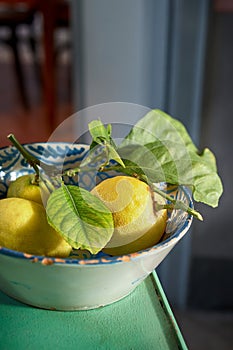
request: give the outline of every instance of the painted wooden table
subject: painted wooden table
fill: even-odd
[[[183,338],[175,320],[156,273],[153,273],[127,297],[111,305],[96,310],[65,312],[44,310],[31,307],[16,301],[0,292],[0,350],[22,350],[32,349],[48,350],[53,349],[60,350],[74,350],[104,349],[115,350],[134,349],[152,350],[160,349],[164,350],[169,349],[187,349]]]

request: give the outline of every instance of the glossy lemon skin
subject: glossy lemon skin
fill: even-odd
[[[165,231],[167,218],[167,210],[165,209],[155,211],[155,206],[156,202],[162,204],[165,202],[163,198],[155,193],[152,193],[148,185],[141,181],[135,178],[127,176],[117,176],[103,181],[92,190],[92,193],[101,199],[104,203],[113,213],[114,225],[115,229],[112,238],[103,250],[105,252],[111,255],[121,255],[136,252],[150,247],[158,243]]]
[[[0,246],[29,254],[56,257],[68,257],[72,248],[47,222],[46,212],[44,208],[41,204],[26,199],[13,197],[13,198],[0,199]]]
[[[34,174],[29,174],[23,175],[19,177],[15,180],[11,182],[8,188],[7,195],[8,198],[14,197],[27,199],[30,200],[34,201],[45,206],[46,206],[47,201],[50,194],[49,190],[48,189],[43,181],[39,181],[39,185],[35,180],[35,174],[33,173]]]
[[[11,182],[8,188],[7,195],[8,198],[15,197],[22,198],[34,201],[38,203],[43,204],[42,199],[40,187],[39,185],[35,184],[34,177],[36,176],[33,174],[27,174],[19,177],[15,180]]]

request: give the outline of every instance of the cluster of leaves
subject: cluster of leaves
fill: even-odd
[[[164,182],[174,185],[187,185],[191,190],[195,201],[201,202],[213,207],[217,206],[223,190],[221,180],[218,176],[215,157],[209,149],[205,149],[200,153],[192,141],[186,129],[183,124],[160,110],[152,110],[141,119],[131,130],[118,147],[112,138],[112,125],[104,126],[100,120],[94,120],[89,125],[89,130],[92,137],[92,141],[88,155],[79,167],[66,172],[70,175],[83,170],[93,169],[92,163],[98,164],[98,171],[116,171],[131,176],[135,176],[148,184],[151,188],[170,201],[170,208],[182,209],[202,221],[201,214],[180,202],[173,199],[166,193],[158,189],[155,184],[160,182]],[[114,228],[112,214],[104,204],[89,192],[76,186],[66,185],[61,182],[61,186],[57,189],[53,190],[48,200],[46,209],[49,223],[75,248],[87,249],[94,254],[101,250],[111,238]],[[39,161],[30,158],[32,165],[40,176],[37,166]]]

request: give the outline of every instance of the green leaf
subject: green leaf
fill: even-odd
[[[96,197],[86,190],[74,185],[63,185],[60,188],[56,189],[50,196],[48,200],[46,210],[49,224],[64,237],[65,240],[74,248],[88,249],[93,254],[98,253],[109,241],[113,233],[114,227],[112,214],[107,207],[103,204],[101,200]]]
[[[109,126],[108,124],[107,129],[100,120],[94,120],[88,124],[90,134],[91,134],[93,141],[93,143],[94,145],[103,143],[110,142],[111,132],[111,126]]]
[[[157,182],[164,181],[173,184],[190,186],[193,192],[194,200],[204,203],[213,207],[218,206],[219,198],[222,196],[223,188],[221,180],[217,173],[217,168],[214,154],[208,149],[204,149],[203,153],[199,153],[197,148],[192,141],[186,129],[182,123],[159,110],[152,110],[136,124],[119,147],[118,152],[123,159],[126,167],[132,162],[145,174],[151,182]]]
[[[90,150],[89,154],[86,159],[82,162],[82,166],[86,166],[91,163],[97,163],[100,169],[105,166],[108,165],[111,160],[115,161],[124,167],[124,164],[122,160],[117,151],[117,148],[112,138],[111,137],[112,127],[109,123],[106,128],[100,120],[94,120],[88,124],[89,130],[92,137],[92,142],[90,146]],[[100,165],[99,162],[100,158],[102,158],[102,162]]]
[[[112,145],[106,145],[107,154],[108,162],[111,160],[113,160],[120,164],[121,166],[125,167],[124,163],[121,158],[117,151],[116,150]]]
[[[139,120],[126,137],[122,144],[128,144],[128,140],[134,141],[139,144],[148,144],[155,141],[156,138],[162,142],[171,141],[181,144],[193,152],[198,152],[198,151],[185,127],[181,122],[162,111],[158,109],[154,109],[147,113],[144,117]]]

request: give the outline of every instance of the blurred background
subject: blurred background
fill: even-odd
[[[225,190],[218,209],[197,206],[204,216],[204,223],[194,222],[192,230],[158,268],[158,273],[167,296],[185,338],[190,349],[232,349],[233,339],[233,242],[232,233],[233,221],[231,199],[233,194],[231,176],[233,170],[232,155],[233,73],[233,0],[72,0],[23,1],[9,0],[0,2],[0,146],[8,145],[7,136],[12,131],[21,142],[46,141],[57,126],[74,112],[86,107],[105,102],[117,101],[136,103],[152,108],[161,108],[180,120],[184,123],[200,149],[207,146],[214,151]]]

